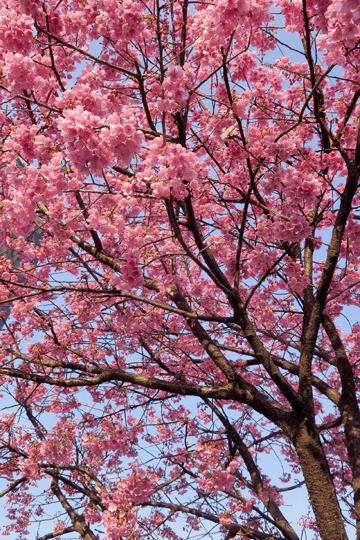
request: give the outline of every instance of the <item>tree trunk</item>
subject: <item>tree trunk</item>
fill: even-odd
[[[297,433],[293,439],[293,443],[296,449],[304,476],[310,500],[315,516],[320,534],[322,540],[347,540],[348,538],[343,522],[330,471],[320,440],[316,431],[311,429],[309,420],[306,417],[298,426]]]

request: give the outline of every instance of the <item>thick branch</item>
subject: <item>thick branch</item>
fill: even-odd
[[[352,474],[352,485],[354,493],[354,508],[356,516],[358,537],[360,537],[360,412],[358,403],[353,371],[352,367],[347,356],[346,351],[336,327],[328,312],[325,309],[322,316],[322,324],[330,340],[336,355],[337,363],[337,367],[340,374],[342,387],[341,396],[339,407],[344,426],[345,436],[346,442]]]
[[[58,499],[62,506],[69,516],[73,524],[74,530],[79,533],[83,540],[98,540],[97,536],[93,533],[87,525],[83,516],[74,511],[74,510],[68,502],[59,487],[58,481],[54,478],[51,483],[51,489],[54,494]]]
[[[246,445],[242,440],[237,431],[233,426],[215,405],[209,400],[204,400],[221,421],[230,437],[236,446],[241,456],[244,461],[251,478],[252,487],[271,515],[276,526],[286,539],[291,540],[299,540],[299,538],[289,523],[286,519],[273,499],[266,493],[260,473],[260,472],[249,450]]]

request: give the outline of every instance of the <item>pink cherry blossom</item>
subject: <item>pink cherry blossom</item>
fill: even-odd
[[[207,2],[130,0],[0,0],[0,238],[0,472],[3,506],[1,535],[19,539],[79,538],[87,540],[217,538],[347,540],[351,526],[360,531],[360,443],[359,374],[360,326],[355,313],[360,306],[360,198],[359,71],[360,5],[356,0],[212,0]]]

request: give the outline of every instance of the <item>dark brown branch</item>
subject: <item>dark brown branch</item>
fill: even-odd
[[[63,494],[59,487],[58,481],[54,478],[51,483],[51,490],[58,499],[60,503],[69,516],[73,524],[74,530],[79,533],[83,540],[98,540],[97,536],[91,531],[85,520],[83,516],[77,513],[71,506]]]
[[[339,407],[344,427],[346,442],[352,474],[352,485],[354,493],[354,502],[357,525],[357,531],[360,535],[360,412],[358,403],[353,370],[346,353],[346,351],[339,334],[333,321],[328,312],[325,309],[322,315],[322,324],[335,352],[337,363],[337,367],[340,375],[342,387],[341,396]]]
[[[190,508],[180,504],[167,503],[150,501],[149,502],[141,503],[141,506],[146,506],[158,508],[166,508],[172,511],[173,515],[174,514],[179,512],[192,515],[206,519],[214,523],[219,524],[220,522],[219,518],[217,517],[197,509]],[[228,525],[223,525],[226,529],[231,531],[235,533],[234,535],[239,532],[242,536],[244,535],[253,540],[269,540],[269,535],[241,525],[235,523]],[[285,538],[273,537],[276,540],[286,540]]]
[[[40,26],[35,22],[34,25],[38,31],[43,33],[65,47],[75,51],[88,58],[98,63],[106,66],[123,73],[134,79],[138,79],[138,75],[135,73],[111,63],[101,59],[91,54],[76,46],[71,44],[52,34]]]
[[[59,536],[72,532],[76,532],[77,530],[75,526],[70,526],[72,527],[67,527],[48,534],[42,536],[37,538],[36,540],[50,540]]]
[[[249,450],[234,427],[214,403],[209,400],[204,399],[205,402],[216,415],[224,426],[228,435],[232,440],[236,446],[245,464],[251,479],[251,484],[253,489],[273,518],[273,522],[287,540],[299,540],[299,538],[289,523],[286,519],[273,499],[266,493],[261,476],[260,472]]]
[[[0,498],[4,497],[6,495],[16,489],[16,488],[27,480],[27,477],[22,477],[14,482],[7,488],[0,493]]]

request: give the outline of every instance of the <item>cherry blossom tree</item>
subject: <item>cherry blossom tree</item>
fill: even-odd
[[[360,324],[353,318],[360,306],[360,196],[357,190],[360,173],[360,8],[358,0],[1,0],[0,19],[1,110],[0,303],[2,310],[0,369],[2,398],[0,475],[8,522],[2,532],[14,538],[80,538],[86,540],[221,538],[296,540],[300,538],[329,540],[360,539],[360,437],[359,384]],[[309,512],[288,508],[287,497],[309,498]]]

